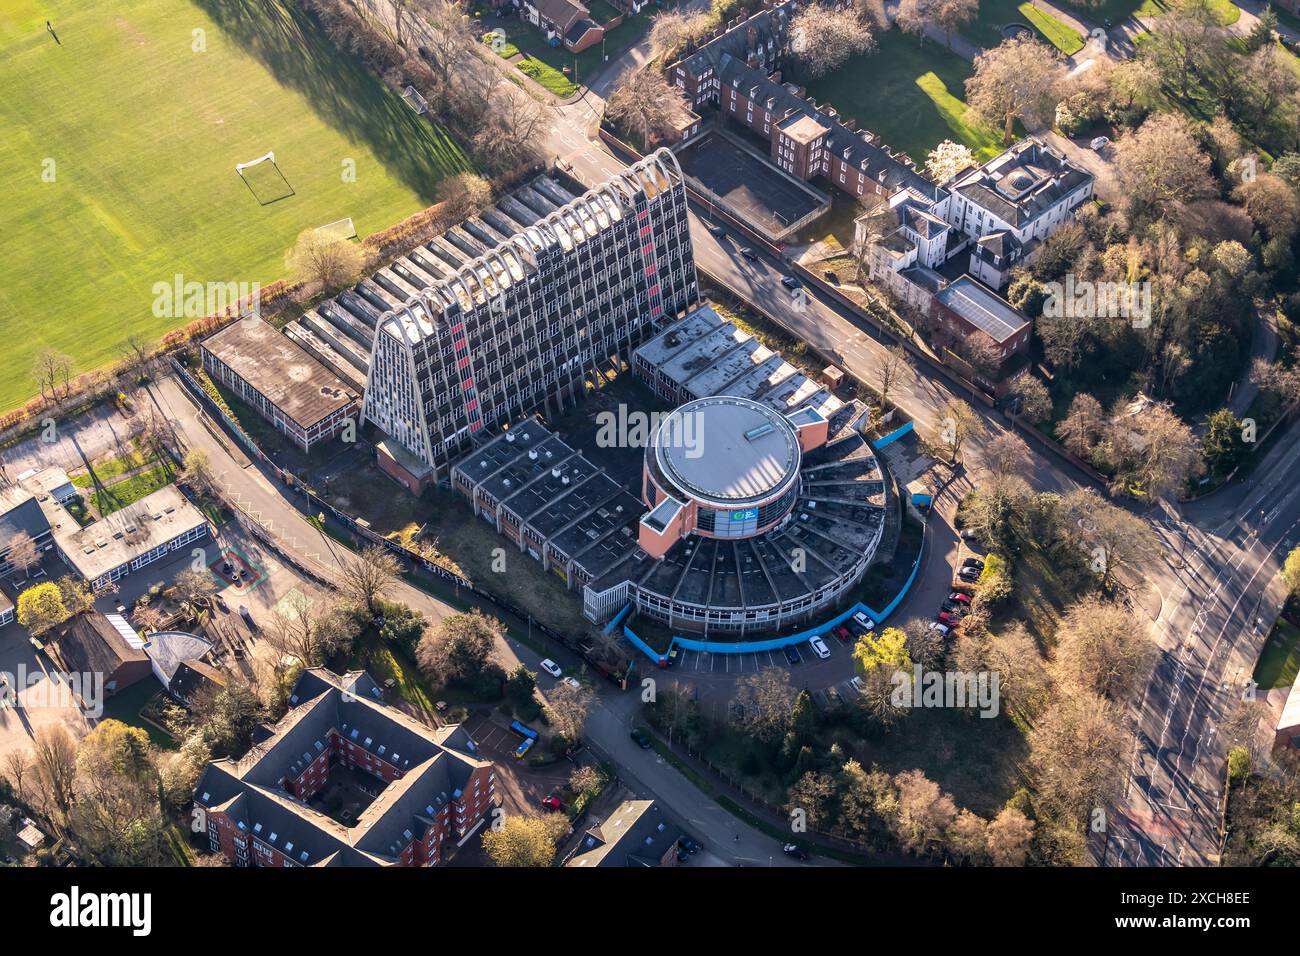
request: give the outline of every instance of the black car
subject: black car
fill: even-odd
[[[696,841],[688,835],[684,834],[679,837],[678,844],[680,848],[691,854],[697,853],[703,847],[700,843]]]
[[[783,276],[781,280],[782,285],[789,289],[794,290],[801,288],[801,284],[799,280],[791,276]]]
[[[958,573],[958,577],[963,581],[971,583],[977,582],[980,576],[980,572],[973,568],[964,568]]]
[[[984,562],[974,557],[968,557],[963,561],[962,568],[971,568],[977,571],[982,572],[985,566]]]
[[[793,645],[786,645],[783,649],[786,659],[791,666],[801,663],[802,659],[797,650]]]
[[[637,745],[643,749],[650,749],[651,743],[649,736],[642,730],[638,728],[631,731],[630,736],[633,741],[637,743]]]
[[[758,253],[751,247],[744,247],[739,250],[741,255],[748,260],[753,261],[758,261]]]
[[[808,857],[808,852],[796,844],[791,843],[783,845],[783,851],[786,855],[795,859],[807,861]]]
[[[828,282],[834,284],[839,284],[839,279],[836,273],[832,271],[823,271],[823,278]]]
[[[708,224],[706,227],[709,233],[716,238],[722,238],[726,236],[726,231],[722,226],[715,224]]]

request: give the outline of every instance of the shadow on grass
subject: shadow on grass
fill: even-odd
[[[390,172],[403,181],[428,205],[436,201],[436,188],[443,178],[469,167],[462,149],[447,132],[415,114],[356,58],[338,49],[311,14],[275,0],[194,0],[239,47],[260,61],[281,84],[302,93],[326,122],[352,139],[366,143]]]

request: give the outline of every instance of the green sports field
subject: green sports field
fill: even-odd
[[[0,339],[5,358],[0,376],[0,411],[18,405],[37,392],[30,371],[35,353],[46,345],[74,357],[79,372],[114,361],[129,334],[158,336],[190,319],[153,315],[155,282],[266,283],[283,276],[283,255],[301,230],[352,216],[359,236],[375,232],[435,201],[439,182],[467,162],[455,143],[412,111],[355,60],[337,50],[310,17],[283,0],[0,0]],[[262,205],[233,168],[272,150],[292,194]],[[51,20],[61,45],[45,29]]]

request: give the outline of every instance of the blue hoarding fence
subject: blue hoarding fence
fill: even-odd
[[[908,422],[894,431],[886,435],[872,443],[872,447],[878,450],[905,436],[913,430],[914,426],[912,422]]]
[[[666,666],[668,654],[674,647],[717,654],[736,654],[775,650],[805,642],[813,636],[824,634],[860,612],[877,624],[882,623],[895,611],[909,591],[916,578],[924,556],[925,537],[923,532],[921,545],[908,577],[900,590],[883,610],[877,611],[859,602],[835,617],[816,626],[791,635],[759,641],[748,641],[721,643],[677,636],[671,638],[666,652],[662,654],[652,649],[626,624],[622,629],[625,637],[660,668]],[[620,612],[620,619],[630,611],[630,605]]]

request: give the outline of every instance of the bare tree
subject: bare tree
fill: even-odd
[[[563,681],[556,685],[546,697],[546,711],[552,725],[569,742],[576,742],[581,738],[590,711],[596,700],[596,694],[588,685],[579,683],[577,686]]]
[[[988,122],[1002,125],[1005,144],[1009,145],[1014,139],[1014,125],[1017,120],[1040,122],[1050,116],[1056,102],[1057,87],[1064,74],[1059,58],[1053,49],[1031,37],[1019,36],[1008,40],[976,57],[974,75],[966,80],[967,101],[971,107]]]
[[[799,9],[792,20],[790,28],[790,46],[796,60],[807,75],[814,78],[823,76],[836,69],[851,57],[872,50],[875,42],[868,25],[855,9],[812,3]]]
[[[349,240],[322,232],[314,228],[305,230],[300,234],[294,246],[286,255],[286,267],[300,282],[317,286],[326,291],[337,290],[355,281],[365,265],[365,253],[361,246]]]
[[[472,57],[476,40],[468,19],[456,5],[442,0],[416,0],[415,5],[417,14],[429,23],[430,28],[422,38],[422,44],[429,54],[423,58],[443,90],[450,88],[457,80],[475,72],[476,63],[465,64],[466,57]]]
[[[618,89],[607,101],[605,115],[619,126],[630,131],[646,149],[675,132],[685,121],[691,111],[682,91],[669,83],[662,71],[650,66],[624,75]]]
[[[1120,138],[1115,145],[1117,173],[1123,192],[1125,206],[1132,214],[1158,216],[1171,212],[1182,205],[1215,196],[1215,186],[1210,170],[1210,158],[1202,152],[1188,124],[1181,116],[1165,113],[1154,113],[1136,130]]]
[[[178,601],[189,606],[195,614],[199,606],[216,593],[217,587],[214,575],[207,569],[188,568],[177,575],[172,587]]]
[[[217,486],[215,478],[207,452],[199,448],[194,448],[185,453],[180,478],[201,494],[209,495],[213,493]]]
[[[6,544],[7,553],[2,559],[10,564],[27,578],[32,568],[38,565],[40,561],[40,553],[31,535],[24,531],[17,531],[9,538]]]
[[[1079,688],[1121,704],[1131,700],[1150,671],[1156,648],[1132,612],[1116,603],[1089,595],[1070,607],[1058,628],[1051,672],[1057,686]]]
[[[961,459],[962,450],[968,438],[981,436],[985,431],[984,422],[967,403],[959,399],[949,399],[943,407],[936,442],[937,447],[946,457],[949,464],[957,464]]]
[[[864,270],[869,273],[871,261],[883,240],[897,231],[899,224],[898,216],[886,197],[867,191],[859,200],[860,211],[854,224],[853,256],[857,280],[862,282]]]
[[[1148,525],[1135,515],[1112,504],[1091,488],[1078,488],[1067,493],[1060,501],[1066,539],[1084,556],[1099,579],[1103,589],[1109,589],[1123,579],[1141,579],[1144,566],[1157,559],[1159,545]]]
[[[889,405],[889,395],[894,385],[909,366],[908,355],[904,346],[900,343],[886,350],[879,360],[878,371],[878,379],[880,387],[881,412],[887,411]]]
[[[694,14],[681,10],[665,10],[655,15],[649,33],[649,41],[652,58],[666,64],[683,51],[687,44],[700,39],[706,35],[710,28],[710,19],[707,14],[699,13]]]
[[[988,850],[993,866],[1014,867],[1023,866],[1027,860],[1033,837],[1034,823],[1021,812],[1013,807],[1008,806],[1003,808],[989,825],[986,831]]]
[[[946,836],[957,816],[957,809],[951,797],[945,793],[918,768],[898,774],[895,778],[898,794],[898,838],[903,845],[917,854],[924,855],[942,849],[946,842]]]
[[[69,390],[68,385],[72,360],[69,356],[50,348],[43,348],[37,353],[33,366],[32,375],[38,385],[42,397],[51,402],[59,400],[59,382],[63,381],[65,398]]]
[[[263,636],[268,644],[282,655],[296,659],[308,667],[321,665],[331,657],[350,646],[358,631],[353,616],[338,601],[325,601],[315,604],[303,601],[296,606],[291,614],[278,613],[272,616],[270,623],[263,631]]]
[[[1046,805],[1068,821],[1076,831],[1081,831],[1091,812],[1108,806],[1122,791],[1126,774],[1130,735],[1122,708],[1099,696],[1083,693],[1064,695],[1042,715],[1029,734],[1030,752],[1029,764],[1035,775],[1038,793]]]
[[[1070,452],[1082,458],[1090,454],[1104,431],[1105,419],[1100,403],[1088,393],[1080,392],[1074,396],[1066,416],[1056,427],[1057,435]]]
[[[1045,384],[1026,369],[1015,375],[1008,384],[1007,394],[1016,401],[1017,416],[1036,424],[1046,421],[1051,415],[1053,406],[1050,394]]]
[[[795,694],[789,683],[789,672],[784,668],[768,667],[744,678],[739,682],[735,699],[739,724],[754,737],[769,744],[783,735],[788,727]]]
[[[949,140],[945,140],[929,152],[925,165],[926,173],[936,183],[946,182],[958,173],[975,165],[974,155],[969,147]]]
[[[493,196],[491,183],[482,177],[472,173],[460,173],[444,180],[440,186],[440,200],[443,204],[442,219],[449,227],[481,212],[491,204]]]
[[[65,727],[61,725],[45,726],[36,731],[32,744],[33,762],[36,776],[46,808],[65,823],[73,802],[77,747],[76,743]]]
[[[469,613],[455,614],[444,618],[428,629],[420,639],[416,652],[416,661],[425,677],[431,681],[441,683],[468,680],[480,672],[488,661],[495,645],[504,635],[504,626],[498,620],[475,609]]]
[[[473,138],[474,153],[479,162],[494,170],[505,173],[536,162],[539,156],[539,145],[548,122],[546,113],[538,102],[521,91],[512,91],[509,95],[498,97],[493,109],[485,115],[483,124]],[[487,205],[474,195],[474,213]],[[460,174],[466,177],[486,182],[469,174]],[[486,197],[490,201],[490,185]]]
[[[344,560],[338,583],[339,590],[345,601],[360,610],[365,611],[372,620],[378,612],[378,602],[393,590],[403,570],[401,563],[388,549],[374,544],[359,553],[348,557]]]
[[[9,750],[3,758],[3,773],[5,778],[10,784],[15,794],[20,801],[28,801],[28,796],[26,785],[29,774],[33,771],[34,767],[31,757],[25,749],[15,747]]]
[[[1152,500],[1166,500],[1178,493],[1187,482],[1204,471],[1205,466],[1199,442],[1189,426],[1164,404],[1152,404],[1138,412],[1118,415],[1111,420],[1107,435],[1107,451],[1116,468],[1111,490]]]

